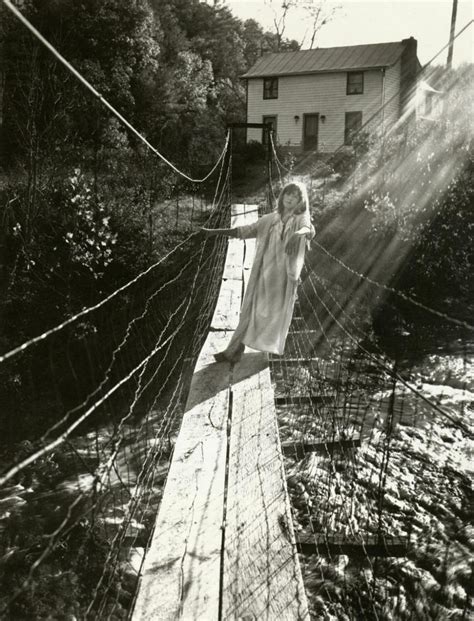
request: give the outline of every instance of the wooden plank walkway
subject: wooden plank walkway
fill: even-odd
[[[320,556],[325,555],[330,557],[343,554],[352,557],[364,558],[368,556],[377,557],[406,557],[409,549],[409,538],[400,536],[372,535],[365,537],[355,538],[351,538],[340,535],[327,536],[321,535],[299,534],[297,538],[298,549],[307,554],[314,554]]]
[[[196,364],[182,425],[176,444],[150,548],[146,555],[132,620],[137,621],[182,619],[223,620],[310,620],[297,553],[297,546],[292,524],[267,355],[257,352],[247,352],[239,364],[215,363],[212,354],[225,348],[237,324],[244,286],[247,282],[255,246],[254,241],[230,240],[219,298],[211,324],[211,329]],[[232,226],[250,223],[258,217],[255,205],[233,205]]]

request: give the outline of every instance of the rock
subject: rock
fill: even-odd
[[[465,589],[459,584],[454,583],[446,586],[445,588],[445,592],[450,602],[462,608],[467,602],[467,595]]]
[[[8,559],[12,557],[19,549],[16,545],[15,547],[9,548],[0,558],[0,565],[3,565],[6,561],[7,563]]]
[[[121,577],[121,586],[127,591],[133,593],[136,589],[138,578],[138,573],[128,562],[124,562],[120,564],[119,572]]]
[[[287,478],[287,485],[289,489],[291,489],[298,488],[296,487],[302,483],[300,483],[301,479],[301,475],[299,474],[295,474],[288,477]]]
[[[456,438],[452,432],[446,429],[440,434],[440,438],[443,442],[447,443],[452,444],[456,442]]]
[[[92,490],[96,477],[91,474],[87,473],[88,474],[80,474],[74,479],[63,481],[59,484],[58,483],[57,489],[71,494],[79,492],[86,492]]]
[[[27,501],[19,496],[8,496],[10,497],[0,499],[0,513],[3,513],[9,511],[15,510],[23,505],[25,505]]]
[[[25,493],[30,490],[25,489],[24,485],[18,484],[13,486],[7,487],[0,489],[0,497],[18,496]]]

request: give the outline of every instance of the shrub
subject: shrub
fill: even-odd
[[[266,156],[266,149],[264,145],[258,141],[252,140],[247,142],[243,150],[243,154],[248,164],[249,163],[255,163],[259,161],[264,160]]]

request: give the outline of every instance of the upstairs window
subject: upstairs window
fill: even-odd
[[[263,99],[278,99],[278,78],[264,78]]]
[[[363,72],[348,72],[347,75],[347,82],[346,93],[347,95],[358,94],[362,94],[364,90],[364,76]]]
[[[351,145],[354,136],[362,127],[362,111],[357,111],[355,112],[345,112],[345,122],[344,145]]]

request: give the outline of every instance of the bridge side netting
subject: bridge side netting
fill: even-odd
[[[406,114],[393,126],[385,125],[381,111],[371,119],[372,132],[355,136],[352,146],[344,146],[332,156],[309,154],[296,163],[274,143],[274,195],[285,182],[295,178],[306,182],[310,192],[312,213],[317,232],[302,278],[297,306],[284,357],[272,359],[281,437],[286,455],[285,463],[311,612],[318,618],[326,615],[337,618],[398,619],[467,618],[471,609],[470,587],[472,543],[469,537],[470,473],[469,463],[472,440],[472,370],[473,330],[466,247],[459,241],[468,239],[474,223],[467,206],[472,195],[472,129],[464,106],[473,74],[468,66],[456,72],[437,70],[423,79],[437,79],[444,91],[438,119],[426,118],[415,94]],[[442,278],[432,283],[420,275],[420,264],[426,264],[426,273],[452,272],[457,301],[448,298]]]

